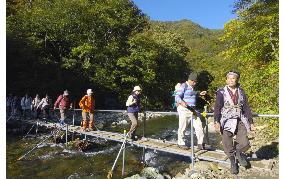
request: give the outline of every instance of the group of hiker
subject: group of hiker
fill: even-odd
[[[248,166],[248,162],[244,153],[250,146],[247,133],[255,129],[253,123],[252,114],[245,94],[239,83],[240,75],[237,71],[229,71],[226,75],[226,85],[216,91],[216,100],[214,110],[214,124],[215,128],[222,136],[222,142],[224,150],[231,163],[231,174],[238,174],[238,166],[236,160],[237,159],[238,163],[245,167]],[[175,103],[173,107],[176,107],[179,117],[178,140],[177,144],[181,149],[189,149],[185,135],[185,131],[192,120],[197,140],[197,147],[202,150],[207,150],[206,146],[203,140],[204,136],[204,133],[200,115],[196,108],[196,100],[199,95],[202,96],[206,95],[206,91],[199,92],[194,90],[198,77],[197,73],[192,72],[188,77],[187,81],[177,84],[173,95],[175,98]],[[38,95],[33,99],[26,94],[20,101],[17,96],[13,97],[9,95],[7,98],[7,114],[14,115],[17,111],[17,105],[22,107],[24,117],[25,116],[33,110],[37,118],[39,114],[39,111],[43,111],[44,119],[48,116],[51,105],[51,101],[47,95],[41,100]],[[127,134],[127,137],[137,141],[136,131],[138,123],[138,113],[140,110],[140,106],[141,90],[140,86],[135,86],[133,89],[126,102],[128,116],[131,122],[131,126]],[[94,112],[95,102],[92,89],[88,89],[86,93],[79,102],[79,105],[82,110],[82,120],[81,124],[82,130],[87,131],[94,130]],[[73,105],[69,97],[69,93],[66,89],[61,96],[60,94],[54,104],[54,110],[59,106],[60,114],[60,124],[64,124],[64,122],[68,109],[71,109]],[[236,136],[235,146],[233,140],[233,136]]]
[[[38,118],[41,111],[43,112],[43,117],[44,119],[48,117],[49,115],[49,109],[51,102],[48,95],[47,94],[44,98],[40,99],[38,94],[36,95],[34,99],[32,99],[32,97],[27,94],[21,98],[16,95],[14,96],[10,93],[6,98],[6,113],[9,118],[12,117],[16,118],[17,117],[21,117],[25,119],[32,118]]]
[[[239,172],[238,167],[238,163],[247,168],[249,164],[244,152],[250,148],[250,144],[247,136],[248,132],[256,130],[253,123],[252,113],[248,104],[247,98],[244,91],[240,86],[239,80],[241,75],[235,71],[229,71],[226,75],[226,85],[216,91],[216,100],[214,110],[214,124],[215,130],[221,134],[222,138],[222,142],[225,154],[228,156],[231,164],[230,172],[233,174],[237,174]],[[186,144],[185,131],[191,121],[193,121],[193,125],[197,140],[197,147],[201,150],[208,150],[203,140],[204,134],[200,113],[196,110],[196,103],[197,97],[206,95],[206,91],[195,91],[194,88],[197,82],[198,77],[197,73],[193,72],[188,76],[188,80],[183,83],[179,83],[175,86],[175,90],[173,94],[175,98],[175,104],[171,107],[176,107],[179,117],[178,140],[177,145],[183,149],[189,149],[188,144]],[[141,89],[139,86],[135,86],[131,94],[128,98],[126,103],[128,115],[132,123],[129,131],[126,135],[130,138],[135,139],[135,133],[137,126],[138,114],[140,106],[140,99]],[[235,136],[235,142],[232,140]]]
[[[248,104],[247,98],[239,83],[240,75],[237,71],[229,71],[226,75],[226,85],[216,91],[216,98],[214,110],[214,124],[215,130],[221,134],[224,151],[230,160],[231,166],[230,170],[232,174],[236,174],[239,172],[238,167],[238,163],[246,168],[249,164],[244,152],[249,149],[250,145],[247,135],[250,131],[256,130],[253,124],[252,113]],[[197,147],[202,150],[206,150],[205,143],[203,142],[204,134],[199,112],[196,110],[196,99],[198,95],[205,95],[207,91],[196,92],[194,88],[197,82],[197,73],[191,73],[186,82],[177,84],[174,95],[175,97],[175,106],[177,107],[177,111],[179,115],[178,142],[178,146],[184,149],[188,149],[188,146],[185,142],[185,130],[190,122],[193,121],[193,125],[197,140]],[[233,141],[233,137],[235,137],[235,142]]]

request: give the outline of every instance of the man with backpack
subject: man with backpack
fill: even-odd
[[[64,122],[64,121],[66,118],[67,113],[69,109],[72,109],[72,105],[71,101],[69,97],[69,93],[66,89],[63,94],[58,96],[58,97],[55,103],[54,104],[54,108],[55,110],[58,106],[59,107],[60,113],[60,118],[59,123],[62,125],[66,124]]]
[[[179,115],[179,119],[178,140],[178,145],[179,147],[184,149],[188,149],[188,148],[185,143],[184,138],[185,134],[185,130],[187,127],[192,118],[193,118],[193,127],[194,127],[197,139],[198,148],[201,149],[205,149],[205,145],[203,142],[204,134],[201,120],[200,119],[196,114],[196,108],[195,110],[197,95],[205,95],[207,91],[203,91],[199,93],[193,90],[197,82],[197,73],[192,72],[189,76],[187,81],[181,85],[176,94],[175,99],[177,106],[177,111]]]

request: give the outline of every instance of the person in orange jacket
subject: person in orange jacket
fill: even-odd
[[[84,131],[88,131],[93,130],[94,126],[94,111],[95,101],[92,95],[93,94],[92,89],[88,89],[87,91],[87,95],[84,95],[81,100],[80,99],[79,105],[82,110],[82,115],[83,121],[81,123],[82,128]],[[89,123],[87,120],[87,115],[89,115]],[[88,126],[88,130],[87,128]]]

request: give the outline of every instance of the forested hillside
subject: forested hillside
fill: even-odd
[[[142,104],[150,109],[164,110],[169,109],[172,98],[171,93],[176,83],[184,81],[191,71],[196,71],[200,73],[198,90],[209,90],[209,95],[205,98],[213,105],[215,89],[224,85],[226,71],[237,68],[241,73],[241,84],[246,91],[254,112],[269,113],[278,113],[278,87],[279,63],[278,30],[279,12],[278,1],[236,1],[234,10],[239,17],[226,23],[224,29],[216,30],[206,29],[188,20],[172,22],[153,22],[129,0],[106,0],[90,1],[86,0],[76,1],[62,0],[46,1],[42,0],[26,1],[19,1],[7,0],[7,7],[7,93],[22,95],[28,91],[31,95],[49,93],[53,98],[67,88],[77,101],[84,94],[87,88],[94,88],[98,108],[123,108],[127,96],[135,85],[140,85],[143,90]]]

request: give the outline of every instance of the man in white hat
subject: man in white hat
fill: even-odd
[[[132,139],[138,139],[135,136],[136,131],[138,123],[138,113],[140,110],[140,100],[141,88],[139,86],[135,86],[131,94],[128,98],[127,103],[126,101],[127,110],[129,118],[130,119],[132,124],[131,125],[129,132],[127,134],[128,137]]]
[[[64,125],[64,120],[65,120],[67,115],[68,109],[72,109],[72,103],[69,97],[69,93],[66,89],[63,94],[58,96],[57,100],[56,101],[54,104],[54,109],[56,109],[59,105],[60,115],[60,121],[59,121],[61,125]]]
[[[84,95],[81,100],[80,99],[79,105],[82,110],[82,116],[83,120],[81,124],[82,124],[82,129],[85,131],[89,131],[94,130],[94,111],[95,101],[92,95],[93,93],[92,89],[88,89],[87,91],[87,95]],[[89,115],[89,123],[87,120],[87,115]],[[87,128],[88,126],[88,130]]]

